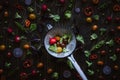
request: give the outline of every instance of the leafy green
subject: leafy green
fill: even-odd
[[[86,62],[89,68],[93,63],[86,60]]]
[[[68,39],[68,44],[71,40],[72,36],[69,34],[65,34],[60,38],[67,39]]]
[[[27,8],[29,12],[33,12],[35,10],[31,7],[29,7]]]
[[[71,11],[68,10],[64,12],[66,13],[64,14],[67,19],[71,18],[72,14]]]
[[[113,46],[114,44],[114,43],[113,39],[110,40],[105,43],[110,46],[109,47]]]
[[[57,15],[50,14],[50,18],[52,18],[55,22],[56,20],[56,22],[60,20],[60,16],[56,14]]]
[[[104,28],[100,28],[100,35],[103,35],[106,31],[106,29]]]
[[[92,51],[100,48],[105,44],[105,40],[102,40],[100,41],[96,44],[94,45],[90,51]]]
[[[55,43],[54,45],[50,45],[50,47],[48,49],[54,52],[57,52],[57,47]]]
[[[89,57],[91,53],[90,51],[86,50],[84,52],[86,57]]]
[[[59,78],[59,73],[58,72],[54,72],[52,75],[52,78],[57,79]]]
[[[94,73],[94,71],[89,69],[88,68],[88,73],[89,75],[93,75]]]
[[[114,55],[109,57],[111,60],[116,61],[117,59],[117,57],[114,53]]]
[[[77,35],[76,39],[82,43],[83,44],[85,44],[84,39],[82,35]]]
[[[65,48],[63,48],[63,52],[65,53],[69,51]]]
[[[16,18],[18,19],[23,18],[17,13],[19,12],[16,12],[15,17]]]
[[[92,38],[89,40],[94,40],[98,38],[97,34],[93,33],[90,37]]]
[[[30,26],[30,30],[33,31],[37,29],[37,25],[34,23],[33,22]]]
[[[18,22],[15,22],[15,23],[20,30],[25,31],[26,31],[23,25]]]
[[[93,19],[98,20],[99,20],[100,15],[99,17],[99,15],[95,15],[94,14]]]
[[[67,60],[67,63],[70,68],[70,69],[74,69],[72,62],[69,60]]]

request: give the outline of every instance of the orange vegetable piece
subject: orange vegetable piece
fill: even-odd
[[[25,49],[29,49],[30,47],[30,45],[28,44],[24,44],[23,47]]]
[[[28,27],[29,27],[31,23],[30,20],[26,19],[25,22],[25,26]]]
[[[52,73],[53,71],[52,67],[51,69],[50,67],[47,71],[48,74]]]

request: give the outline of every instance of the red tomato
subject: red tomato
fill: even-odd
[[[55,44],[57,42],[56,38],[50,38],[49,43],[51,45]]]

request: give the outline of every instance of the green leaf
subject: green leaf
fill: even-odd
[[[71,18],[72,14],[71,11],[68,10],[64,12],[66,13],[64,14],[67,19]]]
[[[86,60],[86,62],[89,68],[93,63]]]
[[[74,69],[72,62],[69,60],[67,60],[67,63],[70,68],[70,69]]]
[[[103,35],[106,31],[106,29],[104,28],[100,28],[100,35]]]
[[[88,74],[90,75],[94,75],[94,71],[89,69],[88,70]]]
[[[93,15],[93,19],[98,20],[99,20],[99,15]]]
[[[33,12],[35,10],[31,7],[29,7],[27,8],[29,12]]]
[[[108,47],[111,47],[115,44],[114,43],[113,39],[110,40],[105,43],[110,46]]]
[[[89,57],[91,53],[90,51],[86,50],[84,52],[86,57]]]
[[[26,31],[23,25],[18,22],[15,22],[15,23],[20,30],[25,31]]]
[[[37,29],[37,25],[34,23],[33,22],[30,26],[30,30],[33,31]]]
[[[102,40],[100,41],[96,44],[94,45],[90,51],[92,51],[100,48],[105,44],[105,40]]]
[[[93,33],[90,37],[92,38],[89,40],[94,40],[98,38],[97,34]]]
[[[109,57],[111,60],[116,61],[117,59],[117,57],[114,53],[114,55]]]
[[[59,73],[58,72],[54,72],[52,75],[52,78],[57,79],[59,78]]]
[[[85,44],[84,39],[82,35],[77,35],[76,39],[82,43],[83,44]]]
[[[52,45],[48,48],[50,51],[57,52],[57,47],[55,43],[54,45]]]
[[[19,12],[16,12],[15,17],[17,19],[23,18],[17,13]]]
[[[52,18],[55,22],[56,20],[56,22],[60,20],[60,16],[58,15],[56,15],[50,14],[50,18]]]

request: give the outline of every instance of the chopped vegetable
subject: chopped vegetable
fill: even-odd
[[[57,79],[59,78],[59,73],[58,72],[54,72],[52,75],[52,78]]]
[[[92,38],[89,40],[94,40],[98,38],[97,34],[93,33],[90,37]]]
[[[89,69],[88,70],[88,74],[90,75],[94,75],[94,71]]]
[[[77,35],[76,39],[82,43],[83,44],[85,44],[84,39],[82,35]]]
[[[91,53],[90,51],[86,50],[84,52],[86,57],[89,57]]]
[[[86,60],[86,62],[89,68],[93,63]]]
[[[94,45],[90,51],[92,51],[100,48],[105,44],[105,40],[102,40],[100,41],[96,44]]]
[[[110,40],[105,43],[110,46],[108,47],[111,47],[115,44],[114,43],[113,39]]]
[[[70,19],[72,15],[71,11],[67,10],[66,10],[64,15],[66,15],[64,16],[68,19]]]
[[[60,20],[60,16],[56,14],[57,15],[50,14],[50,19],[51,17],[54,21],[58,22]]]
[[[20,22],[15,22],[15,23],[20,30],[25,31],[26,31],[22,24],[18,23]]]
[[[104,28],[100,28],[100,35],[103,35],[106,31],[106,29]]]
[[[19,12],[16,12],[15,17],[17,19],[23,18],[17,13]]]
[[[99,17],[101,16],[97,15],[93,15],[93,19],[98,20],[99,20]]]
[[[117,59],[117,57],[115,53],[114,55],[109,57],[111,60],[116,61]]]
[[[67,63],[70,68],[70,69],[74,69],[72,62],[69,60],[67,60]]]
[[[49,50],[54,51],[52,52],[57,52],[57,47],[55,43],[54,45],[50,45]]]
[[[37,29],[37,25],[34,23],[33,22],[30,26],[30,30],[33,31]]]

